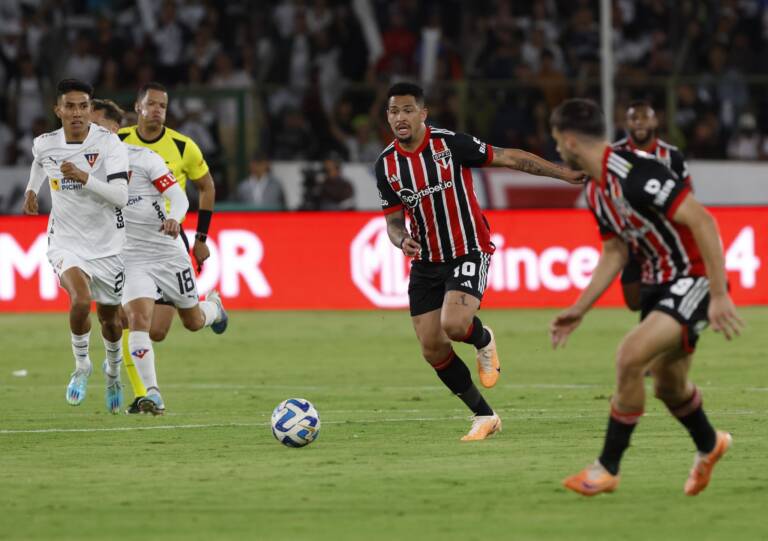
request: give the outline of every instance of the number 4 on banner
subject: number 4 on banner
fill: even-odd
[[[725,266],[727,271],[740,272],[740,285],[745,288],[750,289],[754,288],[756,283],[756,273],[760,266],[760,260],[755,254],[755,237],[754,230],[750,225],[741,230],[728,249],[725,255]]]

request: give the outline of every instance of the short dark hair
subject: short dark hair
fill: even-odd
[[[627,107],[627,112],[629,109],[646,108],[653,110],[655,110],[649,100],[643,99],[637,99],[630,102]]]
[[[57,100],[62,96],[73,91],[85,92],[91,99],[93,96],[93,88],[89,83],[73,78],[67,78],[59,81],[57,85],[57,91],[56,96]]]
[[[390,87],[387,94],[387,100],[394,96],[413,96],[418,104],[423,105],[425,100],[424,97],[424,92],[422,88],[414,83],[406,82],[399,82]]]
[[[92,99],[92,107],[94,111],[104,110],[106,119],[113,120],[119,124],[123,121],[124,112],[114,101],[107,99]]]
[[[158,82],[153,81],[144,84],[139,88],[137,96],[137,101],[141,101],[146,94],[150,90],[157,90],[163,92],[167,94],[168,92],[165,86]]]
[[[593,137],[605,137],[606,133],[605,119],[602,111],[600,107],[596,102],[586,99],[575,98],[566,100],[556,107],[552,113],[550,119],[551,127],[561,132],[570,131]]]

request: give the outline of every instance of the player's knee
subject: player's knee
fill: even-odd
[[[441,321],[441,326],[446,335],[453,341],[461,341],[466,337],[469,325],[470,324],[460,319],[450,319]]]
[[[660,380],[658,378],[654,380],[654,396],[669,406],[672,407],[676,406],[683,402],[685,398],[686,385],[684,381],[682,384],[672,383]]]
[[[79,294],[75,294],[71,297],[70,302],[70,309],[73,313],[84,314],[88,314],[90,311],[91,301],[90,296],[86,293]]]
[[[154,342],[162,342],[166,337],[168,333],[169,329],[165,328],[151,328],[149,333],[150,339]]]
[[[449,342],[435,341],[431,341],[421,344],[422,354],[425,360],[432,365],[439,364],[445,361],[445,360],[451,352],[451,346]]]
[[[646,360],[635,343],[629,342],[623,342],[619,347],[616,356],[616,366],[619,377],[624,374],[631,376],[645,371]]]
[[[197,331],[203,328],[205,323],[204,318],[201,313],[200,317],[189,316],[182,319],[183,326],[190,331]]]

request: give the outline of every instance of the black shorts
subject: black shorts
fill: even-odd
[[[651,311],[658,311],[668,314],[680,323],[683,328],[682,345],[685,350],[690,353],[694,351],[699,335],[709,324],[707,313],[710,299],[708,278],[702,277],[682,277],[672,282],[656,285],[642,285],[641,290],[641,320],[648,316]]]
[[[642,271],[640,262],[630,253],[629,255],[629,259],[622,272],[621,277],[621,284],[623,285],[631,283],[640,282],[641,281]]]
[[[453,260],[439,263],[416,261],[412,262],[408,292],[411,316],[417,316],[441,308],[446,292],[454,290],[465,292],[481,300],[486,286],[491,254],[477,252],[460,257]]]

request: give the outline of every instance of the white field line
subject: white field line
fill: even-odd
[[[260,422],[244,423],[237,422],[229,423],[192,424],[163,425],[132,427],[86,428],[55,428],[33,429],[0,429],[0,434],[35,434],[68,433],[124,432],[154,430],[175,430],[221,428],[262,427],[269,426],[269,420]],[[323,421],[324,425],[343,424],[366,424],[416,422],[438,422],[469,419],[467,415],[456,415],[454,416],[394,418],[338,420]],[[499,410],[504,419],[531,420],[570,420],[596,418],[603,418],[605,414],[576,415],[572,413],[563,415],[510,415],[511,411]],[[734,411],[716,411],[712,413],[721,416],[768,415],[768,411],[738,410]],[[647,413],[646,417],[666,416],[666,414]]]
[[[441,392],[445,391],[445,387],[438,385],[408,386],[394,386],[390,385],[380,386],[373,384],[303,385],[253,384],[199,383],[171,383],[163,385],[163,389],[188,390],[222,390],[226,391],[247,390],[317,391],[347,389],[369,392],[373,390],[378,391],[420,391]],[[498,384],[496,388],[510,389],[575,390],[601,389],[612,390],[613,384],[562,384],[534,383],[522,384]],[[705,385],[697,385],[701,390],[722,391],[768,392],[768,387],[744,387],[736,385],[729,386]],[[29,389],[28,385],[17,383],[7,383],[0,383],[0,388],[20,388]],[[35,385],[35,389],[58,389],[61,385]]]

